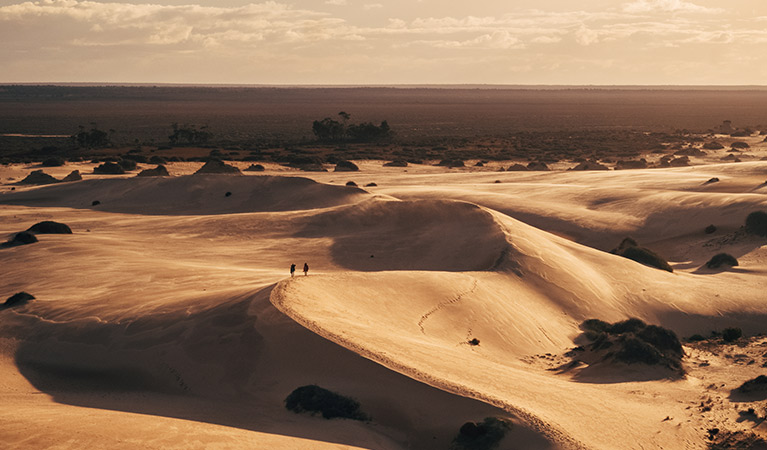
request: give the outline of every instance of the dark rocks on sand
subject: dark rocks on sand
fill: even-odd
[[[61,223],[53,221],[43,221],[34,225],[25,231],[37,234],[72,234],[72,230],[68,225]]]

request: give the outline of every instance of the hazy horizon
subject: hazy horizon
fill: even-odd
[[[128,0],[111,1],[49,0],[30,1],[0,0],[0,57],[5,62],[0,83],[139,83],[266,85],[508,85],[559,86],[760,86],[767,77],[767,55],[762,51],[767,40],[767,3],[747,0],[725,6],[713,0],[585,0],[580,2],[519,0],[512,5],[499,1],[472,3],[430,0],[376,2],[372,0],[308,0],[252,2],[245,0],[161,0],[150,4]]]

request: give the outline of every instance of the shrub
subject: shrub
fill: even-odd
[[[42,161],[42,166],[47,167],[57,167],[62,166],[65,164],[65,160],[63,158],[56,156],[52,156]]]
[[[137,163],[135,160],[131,159],[121,159],[116,163],[118,164],[126,171],[131,171],[136,169],[137,167]]]
[[[105,162],[100,165],[94,168],[94,173],[99,174],[112,174],[110,175],[124,174],[126,173],[125,169],[119,164],[112,162]]]
[[[265,167],[263,165],[259,164],[252,164],[247,168],[243,170],[248,171],[260,172],[265,171]]]
[[[725,147],[720,143],[715,141],[711,141],[704,144],[703,145],[703,149],[716,150],[722,149]]]
[[[349,187],[357,187],[358,185],[353,181],[348,181],[345,185]]]
[[[711,224],[704,229],[704,232],[707,234],[711,234],[715,232],[716,232],[717,228],[715,225]]]
[[[738,262],[736,258],[729,254],[725,253],[720,253],[715,255],[706,263],[706,267],[713,269],[718,268],[724,265],[734,266],[738,266]]]
[[[762,392],[767,391],[767,376],[763,375],[760,375],[755,378],[747,381],[740,386],[734,390],[741,393]]]
[[[742,329],[735,327],[725,328],[722,332],[722,337],[723,341],[727,343],[731,343],[741,338],[742,336]]]
[[[384,167],[406,167],[408,166],[408,162],[404,160],[399,159],[389,162],[383,164]]]
[[[767,237],[767,211],[756,211],[751,213],[747,216],[745,224],[746,230],[749,233]]]
[[[0,245],[0,247],[4,248],[17,246],[30,244],[38,242],[38,241],[34,234],[30,233],[26,231],[22,231],[15,234],[6,242]]]
[[[72,230],[69,226],[65,224],[52,221],[44,221],[36,224],[31,227],[25,231],[38,234],[72,234]]]
[[[487,450],[495,448],[505,436],[507,432],[511,430],[512,426],[511,422],[505,419],[493,417],[486,417],[481,423],[468,422],[461,426],[458,434],[451,444],[451,450]]]
[[[342,160],[341,160],[337,162],[337,163],[334,171],[338,172],[347,171],[359,171],[359,169],[357,165],[350,161]]]
[[[285,404],[287,409],[296,413],[308,412],[314,414],[320,412],[325,419],[340,418],[345,418],[363,421],[369,420],[368,416],[361,411],[360,407],[360,403],[355,400],[330,391],[315,385],[307,385],[295,389],[285,400]]]
[[[164,157],[156,155],[154,155],[149,158],[148,163],[158,165],[162,165],[167,163],[169,161]]]
[[[704,341],[706,338],[703,336],[699,334],[695,334],[686,339],[690,342],[697,342]]]
[[[619,254],[624,257],[633,260],[642,264],[670,272],[674,272],[669,264],[658,254],[644,247],[629,247]]]
[[[650,365],[655,365],[660,363],[663,357],[662,353],[652,345],[635,336],[630,335],[620,339],[621,346],[614,356],[617,361],[629,364],[636,363],[642,363]]]
[[[635,333],[646,327],[646,324],[642,320],[635,318],[631,318],[626,320],[619,322],[614,323],[606,330],[609,334],[618,335],[631,332],[631,333]]]
[[[6,300],[4,304],[5,307],[9,307],[22,304],[35,299],[35,297],[25,292],[20,292],[13,295]]]
[[[584,336],[591,341],[590,350],[596,352],[608,351],[601,359],[606,360],[612,360],[628,364],[639,363],[651,365],[662,365],[672,369],[681,369],[681,360],[684,355],[681,343],[673,331],[654,325],[647,325],[642,320],[635,318],[625,320],[611,324],[597,319],[590,319],[583,322],[580,327],[584,330]]]
[[[673,270],[667,262],[662,257],[651,250],[639,246],[635,240],[629,237],[625,237],[618,247],[610,251],[610,253],[616,254],[640,263],[646,265],[671,272],[673,272]]]

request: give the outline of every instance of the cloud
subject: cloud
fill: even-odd
[[[363,9],[368,10],[378,9],[383,8],[383,5],[380,3],[370,3],[372,4],[367,4],[363,5]]]
[[[326,0],[325,3],[326,4],[336,6],[344,6],[348,4],[347,0]]]
[[[623,5],[623,11],[630,13],[653,13],[657,12],[664,13],[692,13],[715,14],[723,12],[721,8],[710,8],[679,0],[639,0]]]

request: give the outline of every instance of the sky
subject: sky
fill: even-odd
[[[286,1],[194,0],[110,1],[48,0],[32,1],[0,0],[0,83],[35,82],[160,83],[302,85],[487,84],[564,85],[767,85],[767,3],[763,0],[497,0],[300,0]]]

